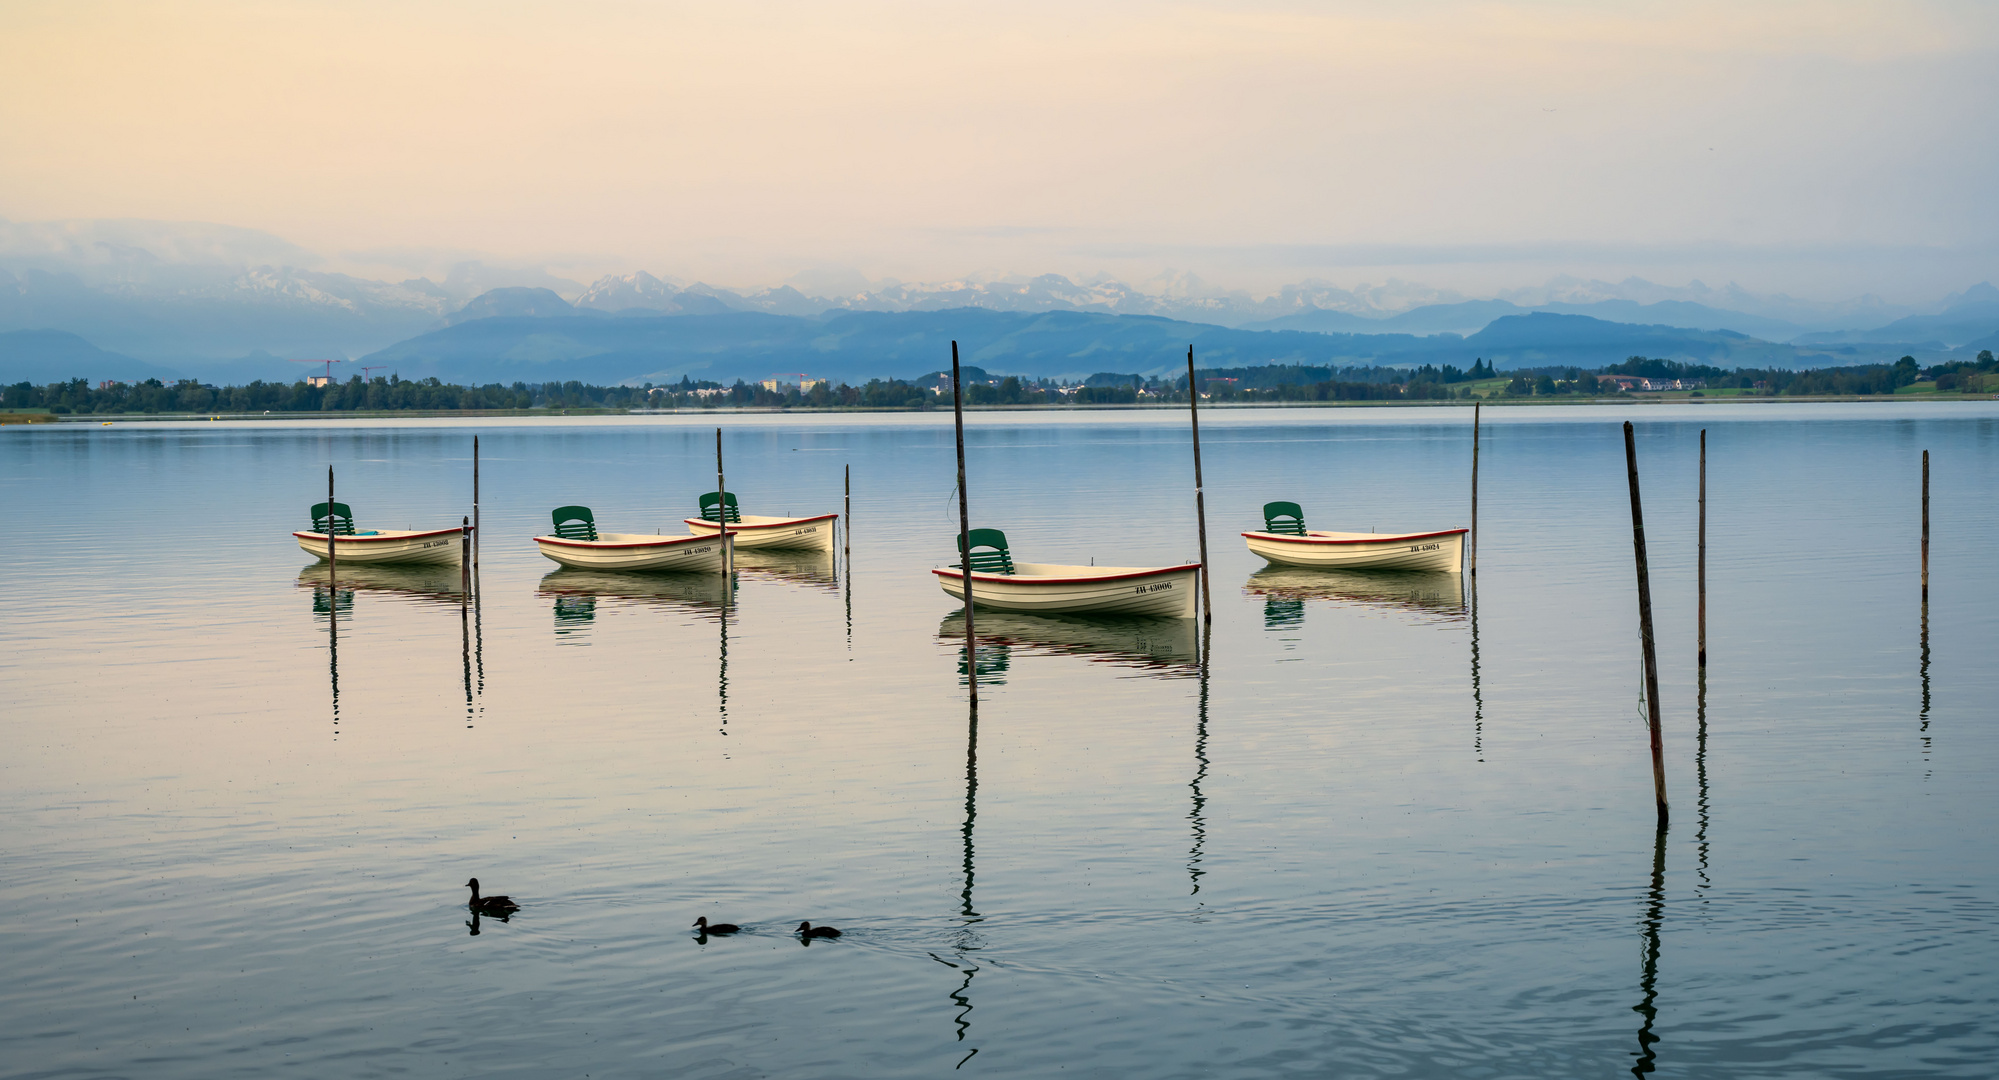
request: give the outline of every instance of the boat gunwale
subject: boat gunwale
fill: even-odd
[[[840,515],[835,513],[807,517],[778,519],[770,522],[751,524],[729,523],[728,530],[732,535],[760,530],[782,528],[808,523],[837,519]],[[718,523],[712,520],[703,518],[682,519],[689,527],[702,526],[710,528],[717,528]]]
[[[714,541],[717,536],[696,534],[687,536],[663,537],[650,541],[635,542],[574,540],[544,535],[532,537],[534,542],[541,545],[576,548],[587,550],[614,550],[640,548],[669,547],[696,541]]]
[[[385,535],[360,535],[334,534],[339,543],[358,543],[400,541],[472,531],[470,525],[427,531],[391,530]],[[295,538],[325,541],[327,534],[307,531],[296,531],[292,533]]]
[[[1358,545],[1380,543],[1398,543],[1442,537],[1465,535],[1470,529],[1460,528],[1423,533],[1407,534],[1372,534],[1364,539],[1338,539],[1327,537],[1301,536],[1254,531],[1240,533],[1242,537],[1291,543],[1325,545]]]
[[[1011,575],[974,572],[971,579],[976,582],[1059,584],[1098,583],[1133,579],[1199,570],[1199,563],[1166,567],[1141,569],[1134,572],[1076,577],[1060,577],[1049,575]],[[933,568],[931,572],[937,576],[956,579],[962,577],[962,570],[958,568]]]

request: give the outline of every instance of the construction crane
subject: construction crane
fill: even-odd
[[[370,381],[370,377],[368,373],[374,370],[383,370],[389,367],[385,365],[368,365],[361,367],[364,382]]]
[[[348,361],[333,359],[292,359],[287,362],[324,364],[326,366],[323,378],[324,384],[331,385],[331,364]]]

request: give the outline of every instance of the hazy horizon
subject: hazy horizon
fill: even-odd
[[[738,289],[774,285],[815,269],[912,282],[1047,273],[1141,283],[1172,270],[1252,293],[1315,278],[1346,288],[1396,279],[1486,297],[1558,277],[1727,286],[1836,302],[1867,294],[1919,303],[1999,275],[1999,212],[1986,190],[1999,157],[1999,10],[1976,4],[1679,5],[1608,10],[1578,3],[1440,5],[1412,11],[1359,5],[1019,5],[1005,12],[930,6],[475,5],[444,1],[411,9],[389,4],[15,4],[0,12],[0,115],[12,135],[0,168],[0,217],[15,222],[126,219],[216,223],[263,231],[324,257],[321,267],[389,281],[473,261],[584,282],[639,270]]]

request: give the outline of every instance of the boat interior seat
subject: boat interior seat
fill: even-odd
[[[736,494],[710,492],[699,496],[700,518],[710,521],[723,520],[717,516],[716,509],[718,504],[723,506],[727,523],[740,523],[741,519]]]
[[[351,509],[347,504],[339,502],[322,503],[313,504],[310,511],[313,532],[324,534],[347,535],[356,535]],[[331,519],[329,531],[329,505],[331,509]]]
[[[591,510],[587,507],[571,505],[558,508],[552,511],[554,535],[564,539],[594,541],[599,539]]]
[[[1263,508],[1265,527],[1264,531],[1273,534],[1304,536],[1308,534],[1303,521],[1302,508],[1294,502],[1281,501],[1266,503]]]
[[[969,561],[972,572],[1013,575],[1015,570],[1005,535],[1002,531],[994,529],[972,529],[966,538],[969,548]],[[966,544],[961,543],[961,552],[965,550]]]

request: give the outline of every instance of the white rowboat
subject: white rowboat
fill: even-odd
[[[543,555],[565,567],[580,569],[665,572],[715,572],[722,568],[723,544],[713,535],[660,536],[656,535],[601,533],[594,540],[572,539],[549,535],[535,536],[534,540]]]
[[[446,529],[421,531],[405,530],[374,530],[354,534],[336,533],[336,553],[338,564],[433,563],[455,563],[460,561],[464,529],[454,527]],[[328,556],[327,534],[320,532],[299,531],[292,534],[306,553],[324,559]]]
[[[1144,568],[1015,563],[1013,574],[972,572],[972,592],[976,609],[1031,613],[1110,614],[1194,617],[1199,564]],[[945,593],[963,600],[962,571],[957,567],[932,569]]]
[[[1463,540],[1468,530],[1459,529],[1436,532],[1404,534],[1309,532],[1302,536],[1263,532],[1242,532],[1250,550],[1270,563],[1289,566],[1348,569],[1384,569],[1458,572],[1462,566]]]
[[[839,515],[828,514],[809,517],[793,518],[747,515],[728,523],[728,531],[736,548],[741,551],[762,548],[831,551],[833,546],[833,526]],[[704,518],[688,518],[684,521],[694,535],[715,536],[721,527],[716,521]]]

